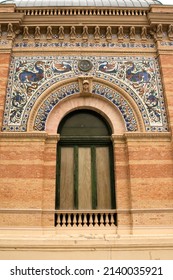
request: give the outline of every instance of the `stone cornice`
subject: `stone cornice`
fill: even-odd
[[[61,43],[68,35],[71,42],[75,41],[77,34],[81,36],[83,43],[88,41],[86,33],[84,34],[87,28],[87,34],[94,36],[94,41],[98,43],[101,34],[105,34],[105,38],[107,42],[111,42],[113,37],[116,37],[118,42],[122,42],[129,37],[129,42],[134,43],[136,40],[136,35],[140,36],[140,41],[144,42],[153,40],[158,41],[165,40],[165,33],[166,35],[166,39],[173,41],[173,6],[152,6],[145,8],[98,7],[21,7],[17,7],[14,5],[0,5],[0,27],[3,32],[7,32],[7,39],[15,39],[19,33],[19,37],[26,41],[33,38],[38,42],[42,37],[49,41],[56,37]]]
[[[126,140],[129,141],[147,141],[151,142],[153,141],[157,142],[164,141],[171,141],[172,137],[170,132],[163,132],[159,133],[155,132],[151,133],[152,132],[146,132],[142,133],[136,132],[126,132],[124,135]]]
[[[91,26],[94,24],[97,24],[101,26],[110,25],[117,26],[121,25],[126,26],[130,26],[132,25],[137,26],[141,26],[146,25],[144,26],[149,26],[146,16],[138,16],[140,17],[134,16],[130,17],[130,19],[127,17],[114,17],[112,16],[105,18],[105,16],[100,16],[98,19],[97,17],[93,18],[81,16],[72,19],[71,17],[65,16],[60,17],[62,18],[48,16],[46,17],[40,16],[36,17],[25,17],[23,24],[24,27],[24,25],[31,26],[37,26],[35,25],[43,26],[47,26],[51,25],[58,26],[62,24],[66,26],[70,26],[73,24],[79,25],[83,26],[83,25],[87,24]]]
[[[123,141],[127,139],[127,140],[134,141],[132,140],[136,141],[137,139],[147,141],[171,141],[171,133],[169,132],[159,132],[161,133],[153,132],[154,133],[148,132],[125,132],[127,133],[121,135],[117,135],[113,134],[111,137],[113,141]],[[3,141],[9,139],[24,139],[36,139],[55,140],[59,140],[60,136],[59,134],[53,135],[49,134],[45,132],[1,132],[0,135],[0,141]]]
[[[9,13],[0,13],[0,24],[9,24],[7,23],[19,24],[19,26],[22,22],[24,18],[24,15],[23,14]]]
[[[173,24],[173,5],[171,6],[165,6],[161,5],[163,6],[151,6],[150,12],[147,15],[148,21],[150,25],[165,24]]]
[[[18,213],[22,214],[26,213],[31,214],[36,213],[40,213],[40,212],[45,214],[52,213],[52,214],[62,212],[60,213],[65,213],[69,212],[74,213],[84,212],[90,213],[88,212],[100,213],[100,210],[92,210],[88,211],[82,210],[84,211],[78,210],[64,210],[46,209],[35,209],[27,208],[29,209],[7,208],[0,208],[0,213]],[[135,209],[116,209],[106,210],[104,211],[113,212],[118,214],[143,213],[173,213],[173,208],[137,208]]]
[[[0,141],[16,141],[17,138],[19,142],[20,141],[23,141],[32,139],[33,140],[43,141],[46,140],[59,140],[60,137],[59,134],[55,135],[50,135],[45,132],[6,132],[1,132],[0,135]]]
[[[0,24],[7,24],[11,23],[16,24],[21,24],[24,18],[24,14],[22,13],[16,13],[15,9],[15,5],[11,4],[12,5],[0,5]]]
[[[153,5],[149,7],[145,8],[141,8],[133,7],[135,8],[126,7],[128,8],[118,7],[17,7],[14,5],[0,5],[0,20],[4,22],[12,22],[16,20],[16,18],[20,18],[24,19],[24,25],[36,25],[39,23],[40,25],[63,24],[65,25],[73,22],[74,23],[78,24],[82,22],[84,24],[91,23],[89,24],[95,23],[100,24],[104,21],[107,25],[112,23],[116,25],[134,25],[138,26],[152,24],[173,24],[173,6]]]
[[[139,8],[103,7],[47,7],[15,7],[15,5],[0,5],[1,20],[0,22],[3,23],[14,22],[13,17],[18,17],[23,19],[23,26],[47,26],[51,25],[58,26],[62,24],[70,26],[73,24],[81,25],[90,24],[90,25],[95,24],[102,25],[104,21],[104,25],[108,25],[112,24],[116,26],[122,25],[127,26],[132,25],[139,26],[144,25],[148,25],[147,15],[149,11],[149,8]]]
[[[15,11],[16,5],[14,4],[4,4],[6,5],[2,4],[4,5],[0,4],[0,13],[14,13]]]
[[[152,132],[126,132],[125,134],[119,135],[114,135],[114,134],[111,136],[112,140],[115,144],[118,143],[125,143],[126,141],[139,142],[137,141],[148,142],[154,142],[152,141],[159,142],[167,141],[170,142],[172,138],[172,137],[170,132],[163,132],[159,133],[155,132],[151,133]]]

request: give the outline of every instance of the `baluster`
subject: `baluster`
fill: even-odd
[[[85,212],[83,215],[83,226],[86,227],[87,225],[87,214]]]
[[[110,218],[109,221],[111,227],[112,225],[112,223],[113,213],[110,213]]]
[[[58,226],[60,225],[59,218],[59,214],[57,214],[59,213],[55,214],[56,219],[55,223],[57,227]]]
[[[87,224],[88,228],[90,226],[92,226],[92,215],[93,214],[89,213],[87,215]],[[91,222],[90,223],[90,221],[91,221]]]
[[[103,226],[104,224],[103,212],[102,214],[101,212],[100,217],[100,226]]]
[[[82,213],[77,214],[79,215],[78,222],[78,226],[81,227],[82,225]]]
[[[98,223],[99,228],[101,224],[101,214],[99,212],[97,215]]]
[[[92,222],[89,224],[92,224],[93,227],[96,225],[95,220],[96,215],[94,213],[90,215]]]
[[[71,227],[72,227],[73,223],[73,217],[71,213],[68,213],[68,226]]]
[[[77,220],[76,213],[74,213],[73,216],[73,221],[72,226],[75,227],[77,226]]]
[[[110,214],[106,213],[105,214],[105,226],[109,225],[109,216],[108,215]]]
[[[65,215],[65,226],[68,227],[68,222],[69,214],[67,212]]]
[[[65,225],[65,214],[61,214],[61,226],[64,227]]]

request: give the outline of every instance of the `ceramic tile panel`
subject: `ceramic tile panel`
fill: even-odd
[[[70,95],[79,93],[78,83],[63,87],[59,92],[58,83],[64,81],[64,84],[68,84],[68,79],[87,75],[99,78],[103,81],[101,85],[93,83],[93,94],[99,94],[108,99],[116,106],[121,113],[125,121],[127,131],[136,131],[137,129],[132,109],[126,100],[122,96],[118,90],[114,90],[113,87],[103,87],[104,81],[108,81],[117,88],[123,89],[125,93],[131,97],[137,105],[142,116],[146,131],[152,131],[163,132],[168,131],[168,126],[166,113],[159,67],[157,59],[153,57],[134,57],[126,56],[122,57],[92,56],[86,56],[81,58],[80,56],[30,56],[16,57],[14,56],[11,61],[5,109],[4,114],[3,131],[26,131],[30,113],[35,103],[42,94],[53,85],[57,83],[57,91],[53,100],[46,99],[48,107],[40,108],[41,114],[36,117],[35,130],[44,130],[47,117],[49,113],[58,102],[64,98],[66,98]],[[92,64],[91,69],[87,72],[80,71],[78,63],[82,59],[89,60]],[[121,106],[121,102],[125,104],[125,114]],[[129,118],[125,116],[126,112]]]

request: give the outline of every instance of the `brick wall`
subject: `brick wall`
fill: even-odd
[[[172,208],[173,196],[173,192],[172,188],[173,182],[173,164],[172,145],[169,137],[164,139],[162,139],[153,135],[153,139],[149,137],[146,139],[127,139],[128,146],[129,168],[130,176],[131,198],[131,208],[136,210],[133,216],[133,225],[150,225],[154,226],[161,225],[168,225],[173,224],[172,221],[173,213],[165,213],[165,210]]]
[[[46,145],[44,135],[40,139],[40,135],[36,136],[28,135],[25,132],[25,135],[15,136],[9,134],[0,138],[0,192],[1,210],[3,210],[0,216],[0,222],[1,226],[42,226],[42,209],[50,210],[54,209],[55,193],[55,173],[56,151],[56,144],[51,146],[50,139]],[[53,157],[51,157],[52,152],[51,150],[53,146]],[[54,222],[51,219],[51,224]],[[43,224],[47,223],[45,220]]]

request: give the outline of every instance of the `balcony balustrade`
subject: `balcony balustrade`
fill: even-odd
[[[90,211],[85,210],[83,211],[79,210],[75,210],[69,211],[70,210],[65,211],[60,210],[55,212],[55,225],[56,227],[65,228],[73,228],[77,227],[78,228],[91,227],[95,228],[102,227],[115,227],[117,223],[117,215],[114,210],[105,210],[101,211],[95,210],[88,210]]]

